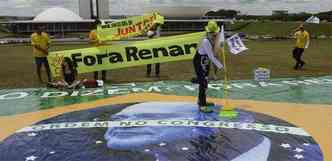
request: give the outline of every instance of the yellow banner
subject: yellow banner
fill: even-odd
[[[97,27],[97,33],[98,37],[101,41],[105,41],[118,40],[126,38],[138,36],[143,34],[155,23],[163,24],[164,22],[164,17],[159,15],[158,13],[152,13],[152,14],[141,16],[130,17],[130,18],[115,22],[109,24],[101,25]]]
[[[61,69],[61,64],[64,57],[67,57],[71,59],[73,63],[77,65],[78,73],[84,73],[103,70],[115,69],[150,64],[174,61],[188,60],[193,58],[193,57],[196,52],[196,47],[206,32],[198,32],[200,33],[195,33],[152,39],[141,41],[131,42],[123,44],[88,48],[53,52],[49,53],[48,59],[52,73],[52,75],[56,77],[60,75]]]

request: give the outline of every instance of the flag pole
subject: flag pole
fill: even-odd
[[[223,118],[233,118],[237,117],[238,114],[230,104],[229,101],[229,93],[228,89],[229,85],[229,80],[227,66],[226,55],[225,50],[225,46],[224,42],[225,42],[224,33],[224,25],[222,25],[221,28],[222,35],[220,36],[223,36],[223,40],[224,40],[221,50],[222,52],[224,68],[224,80],[223,87],[224,91],[223,89],[224,99],[224,107],[220,109],[219,116]]]

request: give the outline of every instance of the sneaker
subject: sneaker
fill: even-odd
[[[210,106],[200,106],[199,109],[201,112],[206,113],[211,113],[214,111],[208,107]]]
[[[199,82],[197,78],[192,78],[191,81],[191,83],[195,84],[199,84]]]
[[[306,63],[304,62],[302,62],[299,67],[299,69],[302,69],[303,67]]]

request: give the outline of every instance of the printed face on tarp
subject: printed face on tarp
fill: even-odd
[[[143,145],[158,144],[165,142],[174,141],[183,139],[196,138],[200,136],[207,136],[212,135],[217,133],[218,129],[207,128],[187,127],[158,127],[144,126],[142,127],[131,127],[127,128],[119,127],[113,127],[108,129],[105,135],[105,139],[107,140],[107,147],[115,149],[135,149],[145,146]],[[111,120],[115,121],[136,120],[197,120],[195,121],[209,120],[213,121],[218,119],[215,115],[211,114],[203,114],[198,111],[197,105],[190,103],[169,103],[151,102],[149,103],[142,103],[133,105],[128,107],[115,115],[111,116]],[[179,121],[178,124],[182,124]]]
[[[261,114],[237,109],[239,117],[232,120],[223,120],[218,117],[219,107],[215,107],[214,112],[209,114],[197,112],[197,106],[193,103],[175,102],[171,103],[165,102],[148,102],[146,103],[138,103],[118,105],[111,105],[85,110],[67,113],[39,122],[35,126],[52,128],[47,130],[33,129],[29,131],[20,131],[10,136],[0,143],[0,161],[7,161],[26,160],[31,161],[71,161],[75,160],[86,161],[121,161],[125,160],[136,161],[200,161],[204,160],[225,161],[246,161],[250,160],[261,161],[299,161],[323,161],[322,153],[318,145],[311,136],[290,134],[284,130],[285,133],[279,133],[271,129],[267,129],[270,125],[285,126],[292,128],[296,127],[282,120]],[[161,126],[163,121],[173,122],[178,120],[205,122],[219,121],[236,123],[240,125],[260,123],[268,126],[264,126],[259,130],[251,130],[229,126],[224,128],[185,126]],[[153,121],[160,120],[160,126],[152,126],[148,124],[138,127],[112,127],[100,122],[109,121],[115,121],[128,122],[138,120]],[[65,122],[64,126],[56,125]]]

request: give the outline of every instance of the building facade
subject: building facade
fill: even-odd
[[[108,0],[79,0],[79,15],[67,9],[57,7],[49,9],[45,11],[36,16],[34,20],[26,21],[18,21],[6,22],[4,25],[11,31],[15,33],[29,33],[37,31],[38,26],[42,25],[46,27],[45,31],[54,34],[60,33],[60,35],[64,35],[64,33],[79,32],[87,32],[91,30],[93,26],[94,18],[98,17],[106,21],[111,22],[116,21],[125,17],[121,16],[113,16],[110,20],[109,11],[110,5]],[[207,10],[207,7],[169,7],[161,6],[155,10],[151,10],[147,9],[146,12],[159,11],[161,15],[165,16],[165,24],[163,25],[162,30],[168,32],[186,31],[191,32],[204,30],[204,27],[208,21],[204,16]],[[217,19],[218,22],[223,22],[228,20],[221,19]]]
[[[92,17],[92,1],[90,0],[79,0],[79,16],[83,18],[84,19],[91,19]]]

